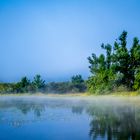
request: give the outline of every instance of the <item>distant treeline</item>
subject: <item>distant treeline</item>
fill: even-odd
[[[97,55],[93,53],[91,57],[88,58],[90,65],[89,67],[92,74],[92,76],[88,79],[87,83],[88,89],[91,93],[103,94],[104,93],[111,92],[119,90],[139,90],[140,88],[140,46],[139,41],[137,37],[134,38],[133,41],[132,45],[129,47],[127,47],[127,32],[123,31],[119,38],[115,41],[113,46],[109,45],[111,44],[105,44],[107,45],[102,44],[101,47],[106,52],[98,56]]]
[[[20,82],[14,83],[0,83],[0,93],[35,93],[39,92],[44,93],[76,93],[85,92],[87,88],[86,85],[86,84],[81,75],[72,76],[71,81],[65,82],[55,82],[45,83],[45,80],[42,79],[40,75],[36,75],[33,80],[34,81],[30,81],[27,77],[23,77]]]

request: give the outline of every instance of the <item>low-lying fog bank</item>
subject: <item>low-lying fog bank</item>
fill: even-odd
[[[100,105],[107,104],[113,105],[116,104],[128,104],[132,103],[140,105],[140,96],[123,96],[107,95],[101,95],[103,96],[98,95],[98,96],[82,94],[67,94],[63,95],[53,94],[44,95],[44,94],[29,95],[25,94],[21,95],[11,94],[13,95],[4,95],[0,96],[0,102],[3,101],[13,101],[18,100],[23,101],[40,102],[45,101],[43,102],[53,101],[57,100],[55,101],[65,102],[69,104],[70,103],[71,105],[71,102],[86,102],[94,104],[95,103]]]

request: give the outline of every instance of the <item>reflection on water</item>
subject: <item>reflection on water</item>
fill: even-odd
[[[113,101],[105,100],[101,99],[95,100],[77,99],[73,100],[63,99],[41,99],[37,100],[33,99],[25,99],[18,98],[16,99],[10,99],[0,100],[0,125],[4,125],[6,126],[10,125],[13,129],[22,127],[22,126],[30,124],[32,129],[34,123],[38,125],[36,125],[37,130],[35,131],[39,131],[38,123],[43,122],[39,126],[43,128],[41,131],[48,128],[46,124],[44,128],[43,123],[47,123],[54,127],[48,132],[54,131],[55,126],[57,130],[57,125],[61,124],[62,132],[65,131],[62,125],[66,125],[68,122],[68,126],[65,127],[69,133],[63,133],[61,134],[66,135],[71,138],[76,140],[81,135],[81,139],[95,139],[105,139],[110,140],[114,139],[119,140],[140,140],[140,105],[135,103],[136,102],[131,102],[127,100],[117,100],[113,99]],[[89,133],[80,132],[82,133],[74,133],[75,129],[79,132],[80,131],[86,131]],[[3,132],[2,127],[0,127],[0,131]],[[57,139],[57,137],[54,137],[50,139]],[[58,123],[62,121],[64,123],[56,124]],[[73,137],[69,136],[70,134],[73,134]],[[60,132],[57,134],[60,135]],[[46,137],[41,138],[45,139]]]
[[[93,106],[88,109],[88,113],[92,116],[92,119],[90,123],[90,136],[92,136],[94,140],[96,137],[100,135],[100,136],[105,137],[106,134],[108,140],[114,139],[121,140],[126,140],[130,139],[135,140],[140,140],[140,111],[139,107],[131,106],[106,106],[102,107],[97,106]]]

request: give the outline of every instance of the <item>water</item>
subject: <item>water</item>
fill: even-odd
[[[0,140],[93,140],[127,140],[140,140],[140,107],[139,98],[130,99],[114,97],[108,98],[110,97],[94,97],[93,99],[84,97],[81,98],[77,97],[64,98],[48,97],[42,98],[44,97],[0,97]]]

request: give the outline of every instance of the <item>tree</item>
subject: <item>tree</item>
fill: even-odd
[[[136,91],[137,90],[140,88],[140,69],[138,69],[135,75],[135,78],[133,87]]]
[[[112,89],[117,86],[121,86],[122,85],[126,87],[130,90],[135,89],[139,89],[140,87],[140,46],[138,38],[134,38],[132,47],[131,47],[129,51],[127,48],[127,32],[125,31],[123,31],[119,38],[115,42],[113,47],[109,44],[106,45],[102,44],[101,47],[103,49],[107,52],[104,54],[99,55],[99,57],[96,56],[96,54],[92,54],[92,56],[88,58],[90,65],[89,67],[92,74],[89,78],[87,82],[89,92],[90,91],[92,92],[101,91],[103,94],[104,90]]]
[[[116,72],[117,73],[123,74],[122,75],[121,83],[122,83],[128,87],[129,88],[133,87],[132,86],[131,82],[132,76],[130,70],[130,55],[128,50],[126,46],[127,44],[127,40],[126,42],[127,36],[127,32],[125,31],[123,31],[119,38],[118,42],[116,41],[115,40],[114,47],[113,60]]]
[[[103,54],[99,55],[99,57],[96,56],[96,54],[92,54],[92,56],[87,58],[89,59],[88,60],[90,64],[89,69],[90,67],[90,71],[92,74],[91,78],[90,76],[87,82],[88,88],[89,91],[92,92],[100,92],[100,89],[103,93],[103,90],[106,90],[106,88],[111,88],[112,86],[112,79],[113,81],[115,77],[114,74],[114,68],[112,64],[112,46],[109,44],[105,45],[103,44],[102,43],[101,48],[105,50],[106,54],[105,55]]]
[[[34,87],[35,91],[43,91],[43,89],[45,86],[45,82],[43,79],[42,80],[40,75],[36,75],[34,78],[33,82],[32,83]]]
[[[74,75],[76,76],[72,76],[71,81],[73,84],[80,84],[84,82],[84,81],[81,75]]]
[[[133,44],[129,52],[126,46],[126,44],[127,32],[124,31],[119,38],[119,43],[115,42],[114,54],[114,60],[116,67],[116,72],[122,74],[122,76],[121,83],[125,85],[130,89],[134,88],[135,86],[135,88],[137,87],[133,84],[139,84],[135,81],[139,81],[138,79],[140,64],[140,47],[138,38],[135,37],[133,40]]]
[[[72,87],[72,92],[85,92],[86,88],[85,82],[84,81],[81,75],[74,75],[76,76],[72,76],[71,81],[72,85],[71,89]]]
[[[140,88],[140,46],[138,38],[135,37],[133,41],[133,44],[131,49],[130,50],[131,57],[130,61],[131,59],[130,66],[132,78],[132,84],[133,88],[137,90],[138,89]]]
[[[13,90],[18,93],[23,93],[28,92],[28,88],[30,85],[30,79],[29,81],[27,77],[23,77],[20,82],[17,83],[13,86]]]

